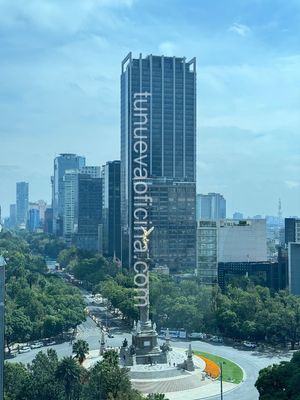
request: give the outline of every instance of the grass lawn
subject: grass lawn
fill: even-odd
[[[216,355],[204,352],[200,352],[194,351],[195,356],[196,355],[200,355],[207,358],[216,363],[219,365],[221,362],[223,365],[223,381],[226,382],[236,383],[237,384],[241,382],[243,378],[243,372],[241,368],[236,364],[231,361],[221,357],[217,356]]]

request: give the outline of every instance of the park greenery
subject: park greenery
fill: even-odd
[[[259,376],[255,385],[259,393],[259,400],[300,400],[299,382],[300,380],[300,352],[295,352],[290,362],[284,362],[265,368],[260,371]]]
[[[122,270],[110,260],[97,253],[93,253],[72,247],[68,249],[60,240],[41,234],[18,236],[5,231],[0,237],[0,252],[8,251],[7,280],[7,315],[6,338],[8,342],[21,341],[56,335],[64,330],[74,327],[84,319],[83,304],[79,291],[53,276],[47,276],[44,258],[50,254],[56,255],[61,267],[81,281],[84,287],[95,293],[99,292],[108,299],[112,307],[121,311],[123,316],[130,324],[138,318],[138,311],[134,301],[133,275],[128,270]],[[172,277],[150,274],[150,289],[151,317],[157,324],[159,328],[166,327],[178,329],[182,328],[188,332],[203,332],[214,335],[218,335],[240,341],[247,340],[275,345],[295,347],[300,340],[300,297],[291,295],[286,291],[273,292],[268,288],[257,285],[244,277],[239,284],[236,280],[223,291],[216,287],[201,286],[196,280],[175,281]]]
[[[93,367],[88,370],[81,366],[77,359],[73,357],[66,357],[59,360],[54,349],[48,349],[47,353],[39,352],[36,356],[32,363],[26,366],[20,363],[5,363],[4,396],[4,400],[113,400],[141,400],[145,398],[138,392],[132,388],[128,373],[128,369],[120,367],[118,363],[118,354],[113,350],[109,350],[105,353],[102,361],[96,363]],[[149,400],[168,400],[162,395],[148,395]]]
[[[53,337],[74,328],[85,319],[84,303],[79,290],[67,284],[55,276],[48,274],[44,257],[37,252],[33,252],[30,242],[9,232],[2,232],[0,236],[0,253],[6,258],[6,305],[5,334],[6,344],[10,351],[13,342],[22,343],[43,338]],[[47,239],[48,246],[51,240]]]
[[[286,291],[272,292],[269,288],[257,285],[251,280],[244,278],[229,285],[222,291],[217,287],[202,286],[195,280],[176,281],[171,277],[154,274],[150,274],[150,289],[151,319],[157,322],[158,327],[181,328],[189,332],[203,332],[214,335],[219,335],[239,341],[247,340],[274,345],[285,346],[290,345],[292,350],[300,340],[300,297],[291,295]],[[59,255],[58,259],[62,266],[72,273],[95,293],[99,292],[108,299],[113,308],[118,309],[122,312],[124,318],[130,323],[137,319],[138,311],[134,301],[133,275],[125,270],[120,271],[114,263],[98,254],[89,254],[73,248],[63,250]]]

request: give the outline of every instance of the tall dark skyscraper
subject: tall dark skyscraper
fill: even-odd
[[[95,251],[99,250],[100,240],[100,233],[102,221],[102,179],[93,177],[88,174],[82,174],[78,173],[78,208],[77,219],[78,223],[77,234],[75,235],[77,247],[84,249]]]
[[[115,256],[120,259],[121,257],[121,222],[120,199],[120,160],[106,162],[102,169],[103,189],[103,254],[111,258]]]
[[[149,225],[153,222],[154,230],[150,245],[150,256],[153,262],[175,268],[171,264],[175,256],[178,261],[178,269],[189,269],[195,267],[196,229],[195,203],[196,175],[196,63],[195,58],[187,62],[185,58],[157,56],[150,55],[145,58],[133,59],[131,53],[122,61],[121,84],[121,204],[122,228],[122,263],[132,265],[133,256],[132,252],[133,240],[133,193],[134,155],[137,146],[135,132],[138,120],[143,124],[143,129],[148,133],[142,136],[144,149],[143,160],[147,162],[147,176],[151,185],[151,195],[153,199],[153,204],[162,204],[169,209],[174,204],[180,205],[177,212],[168,214],[161,211],[160,219],[154,222],[149,220]],[[136,112],[136,102],[142,92],[147,101],[146,114],[139,118]],[[185,250],[180,254],[172,254],[175,241],[180,244],[181,249],[188,249],[189,257]],[[159,237],[164,242],[163,246],[156,246]],[[189,209],[185,208],[187,203],[191,204]],[[183,221],[187,221],[187,225],[183,226]],[[153,208],[151,216],[156,213]],[[171,224],[172,229],[165,228]],[[184,202],[185,206],[180,207]]]
[[[289,242],[300,242],[300,219],[298,218],[285,218],[285,222],[284,220],[285,226],[285,243],[288,245]]]
[[[52,207],[48,207],[47,209],[46,207],[44,218],[44,232],[49,234],[53,234],[53,211]]]
[[[16,185],[16,222],[19,227],[21,226],[26,227],[28,217],[29,195],[29,184],[26,182],[18,182]]]
[[[61,236],[63,232],[63,224],[64,202],[64,177],[66,170],[79,170],[85,166],[85,158],[74,154],[70,154],[61,154],[55,158],[54,163],[54,175],[52,181],[52,189],[53,225],[53,232]]]

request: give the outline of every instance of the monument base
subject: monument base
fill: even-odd
[[[127,366],[132,366],[136,364],[151,364],[149,365],[158,364],[163,364],[167,363],[167,352],[160,349],[158,345],[156,328],[155,323],[152,327],[151,321],[146,325],[142,329],[140,323],[134,326],[132,334],[132,344],[128,347],[126,342],[122,347],[120,353],[120,358],[123,364]]]

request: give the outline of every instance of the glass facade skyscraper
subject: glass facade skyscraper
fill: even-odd
[[[26,228],[26,226],[28,218],[29,196],[29,184],[26,182],[18,182],[16,185],[16,220],[18,227],[23,226],[23,228]]]
[[[210,193],[206,194],[197,194],[197,220],[203,219],[206,220],[217,220],[226,218],[226,201],[222,194],[216,193]]]
[[[120,203],[120,161],[118,160],[107,162],[103,167],[102,171],[103,189],[103,252],[105,256],[121,258],[121,226]]]
[[[54,175],[52,181],[53,186],[52,190],[53,224],[53,232],[61,236],[63,233],[63,224],[64,202],[64,177],[66,170],[79,170],[85,166],[85,158],[74,154],[65,153],[67,154],[61,154],[55,158],[54,163]]]
[[[78,247],[87,250],[96,251],[100,250],[100,236],[99,231],[101,231],[102,219],[102,178],[92,176],[95,174],[81,173],[77,175],[78,183],[78,203],[77,220],[78,226],[77,233],[75,236],[76,243]],[[96,171],[100,169],[95,167]],[[89,172],[93,172],[91,168]],[[99,176],[98,172],[96,175]]]
[[[131,255],[132,239],[132,189],[133,167],[133,133],[135,125],[134,100],[137,93],[149,93],[149,107],[147,111],[147,117],[144,121],[144,127],[149,133],[146,138],[147,150],[145,156],[148,161],[148,175],[155,190],[156,196],[160,196],[158,186],[162,188],[161,192],[166,192],[165,188],[177,182],[178,193],[184,193],[180,189],[180,181],[185,188],[187,181],[196,187],[196,59],[187,62],[185,58],[157,56],[150,55],[144,58],[140,55],[139,59],[133,59],[131,53],[122,61],[121,84],[121,204],[122,228],[122,255],[123,263],[131,265],[132,259]],[[191,216],[193,222],[189,236],[191,240],[190,245],[195,249],[196,226],[195,221],[195,193],[193,200],[194,206],[188,210],[187,217]],[[150,247],[150,256],[153,261],[162,264],[168,264],[172,257],[163,257]],[[182,247],[184,247],[185,230],[180,234],[180,223],[176,228],[178,232],[177,238],[182,241]],[[152,241],[156,241],[155,236],[160,235],[163,228],[156,224]],[[179,216],[174,216],[173,224],[180,220]],[[166,241],[166,248],[171,244]],[[169,252],[173,251],[169,246]],[[178,258],[183,259],[183,255]]]

